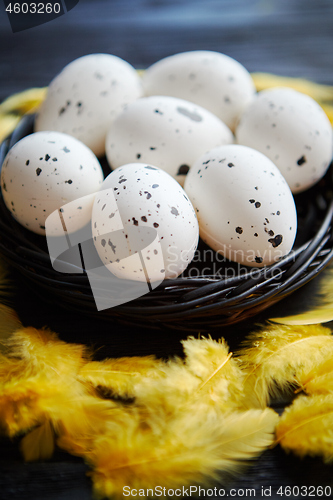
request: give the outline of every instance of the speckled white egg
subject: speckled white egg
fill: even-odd
[[[240,145],[230,145],[216,148],[202,156],[193,166],[186,179],[184,187],[197,213],[201,237],[210,247],[230,260],[252,267],[260,267],[274,263],[291,250],[296,236],[297,221],[295,203],[289,187],[282,175],[272,161],[256,150]]]
[[[168,278],[175,278],[184,271],[193,258],[198,242],[199,233],[198,222],[192,205],[182,187],[169,174],[151,165],[138,163],[124,165],[111,173],[104,181],[100,191],[95,198],[92,215],[92,230],[95,246],[102,261],[110,271],[118,277],[131,280],[156,282]]]
[[[164,170],[182,183],[186,173],[197,158],[207,151],[219,145],[233,143],[233,136],[229,128],[216,116],[199,106],[184,100],[165,96],[153,96],[140,99],[129,105],[118,117],[112,125],[107,135],[106,144],[106,154],[108,162],[113,169],[127,163],[136,162],[145,162],[150,163]]]
[[[142,87],[141,80],[136,71],[129,63],[116,56],[108,54],[91,54],[77,59],[68,64],[52,81],[49,86],[47,96],[38,113],[35,125],[35,131],[55,130],[72,135],[84,143],[99,157],[105,153],[105,139],[106,133],[112,122],[125,106],[142,96]]]
[[[244,113],[237,128],[236,133],[237,142],[255,149],[261,152],[271,159],[278,167],[287,181],[293,193],[304,191],[316,183],[325,173],[332,159],[333,143],[332,127],[328,118],[321,107],[311,97],[290,88],[279,87],[261,91]]]
[[[80,198],[98,191],[103,181],[103,172],[99,161],[89,148],[78,140],[66,134],[51,131],[34,133],[23,138],[10,149],[3,163],[1,174],[1,185],[3,197],[6,205],[16,220],[26,228],[38,234],[45,235],[45,220],[53,212],[71,201],[78,200],[76,210],[72,206],[71,223],[71,231],[76,231],[88,223],[91,217],[92,198],[82,202]]]
[[[251,76],[244,66],[234,59],[224,54],[212,51],[190,51],[169,56],[155,63],[146,70],[143,76],[143,82],[145,95],[167,95],[189,100],[207,109],[215,114],[233,130],[238,118],[255,95],[255,87]]]

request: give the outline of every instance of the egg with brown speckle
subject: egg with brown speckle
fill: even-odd
[[[145,95],[166,95],[181,98],[195,103],[207,109],[218,116],[233,131],[240,115],[253,98],[255,94],[255,87],[251,75],[241,63],[226,55],[218,52],[202,50],[174,54],[158,61],[148,68],[143,75],[143,82]]]
[[[200,230],[200,237],[214,250],[228,259],[250,267],[260,267],[274,263],[291,251],[296,236],[297,222],[295,203],[289,187],[282,175],[272,161],[261,153],[245,146],[237,145],[227,145],[212,150],[201,157],[193,166],[186,179],[184,187],[196,211]]]
[[[92,231],[94,243],[101,260],[110,271],[119,278],[137,281],[159,282],[166,278],[175,278],[184,271],[193,258],[197,247],[199,234],[198,223],[193,207],[182,187],[167,173],[152,165],[138,163],[125,165],[116,169],[104,180],[100,191],[95,198],[92,215]]]
[[[143,92],[140,78],[134,67],[119,57],[109,54],[91,54],[79,58],[68,64],[52,81],[49,85],[47,95],[37,114],[35,126],[35,131],[55,130],[74,136],[84,143],[99,157],[105,154],[105,137],[108,129],[113,121],[126,105],[141,97]]]
[[[77,200],[77,206],[71,208],[70,222],[71,232],[76,231],[88,223],[91,217],[92,204],[93,200],[87,196],[85,201],[79,199],[99,190],[103,180],[103,172],[99,161],[89,148],[77,139],[66,134],[51,131],[33,133],[23,138],[12,147],[4,160],[1,172],[1,185],[4,202],[15,219],[26,228],[36,233],[45,235],[45,221],[50,214],[70,202]]]
[[[333,134],[332,127],[328,118],[323,110],[313,98],[290,88],[279,87],[259,92],[256,97],[243,114],[236,130],[236,136],[238,144],[246,145],[261,152],[271,159],[280,170],[288,183],[293,193],[298,193],[309,188],[322,178],[327,170],[332,159],[333,145]]]
[[[182,184],[186,173],[197,158],[207,151],[219,145],[232,143],[234,139],[230,129],[217,117],[202,107],[184,100],[165,96],[154,96],[139,99],[131,104],[119,115],[110,128],[106,140],[106,156],[111,167],[116,168],[126,163],[139,162],[145,162],[150,163],[164,170],[174,177]]]

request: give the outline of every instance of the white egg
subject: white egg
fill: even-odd
[[[78,200],[77,205],[71,215],[71,231],[76,231],[88,223],[91,217],[92,199],[84,201],[79,198],[98,191],[103,181],[103,172],[98,160],[89,148],[76,139],[66,134],[51,131],[34,133],[23,138],[10,149],[3,163],[1,174],[1,184],[4,201],[7,207],[18,222],[28,229],[39,234],[45,234],[45,220],[53,211],[58,210],[64,205],[72,201]]]
[[[297,224],[295,203],[291,192],[283,176],[274,164],[260,152],[244,146],[230,145],[216,148],[202,156],[193,166],[185,181],[185,190],[193,204],[198,218],[201,238],[214,250],[231,260],[247,266],[260,267],[274,263],[291,250],[295,239]]]
[[[251,76],[244,66],[234,59],[224,54],[212,51],[190,51],[169,56],[155,63],[146,70],[143,76],[143,82],[145,95],[167,95],[189,100],[207,109],[215,114],[233,130],[238,118],[255,95],[255,87]]]
[[[278,87],[260,92],[241,117],[236,133],[237,142],[255,149],[261,152],[271,159],[278,167],[287,181],[293,193],[304,191],[316,183],[325,173],[332,159],[333,141],[332,127],[328,118],[321,107],[309,96],[289,88]]]
[[[138,281],[161,281],[165,278],[175,278],[184,271],[193,258],[198,242],[198,222],[192,205],[182,187],[167,173],[151,165],[137,163],[124,165],[111,173],[104,181],[100,191],[95,198],[92,215],[92,231],[96,249],[102,261],[110,271],[118,277]]]
[[[210,112],[194,104],[184,100],[171,97],[159,96],[142,98],[129,105],[118,117],[112,125],[107,135],[106,144],[106,158],[113,169],[128,163],[140,161],[150,163],[164,170],[174,177],[182,184],[184,176],[197,158],[207,151],[219,145],[233,143],[233,136],[230,130],[223,122]]]
[[[72,135],[82,141],[99,157],[105,153],[105,139],[106,133],[112,122],[125,106],[142,96],[142,87],[141,80],[136,71],[130,64],[116,56],[105,54],[91,54],[77,59],[68,64],[52,81],[49,86],[47,96],[38,112],[34,131],[54,130]]]

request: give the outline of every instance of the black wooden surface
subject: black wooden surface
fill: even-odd
[[[47,24],[28,30],[12,34],[3,3],[0,3],[0,100],[13,93],[35,86],[45,86],[65,64],[78,57],[89,53],[104,52],[120,56],[138,68],[144,68],[161,58],[170,54],[187,50],[204,49],[221,51],[237,59],[251,71],[263,71],[289,76],[305,77],[319,82],[333,85],[333,0],[80,0],[79,4],[69,13]],[[59,304],[47,305],[34,295],[17,274],[12,273],[16,286],[15,305],[24,324],[39,327],[46,325],[58,332],[62,339],[73,342],[85,342],[98,348],[98,357],[154,354],[164,357],[181,353],[181,334],[170,331],[153,331],[137,330],[85,318],[65,312]],[[62,500],[91,499],[91,485],[85,475],[86,467],[81,460],[58,451],[50,462],[30,464],[24,464],[18,450],[18,443],[2,439],[0,443],[0,499]],[[262,498],[261,488],[272,488],[270,498],[285,498],[277,495],[278,486],[333,485],[333,467],[323,465],[320,459],[299,460],[293,456],[288,456],[279,447],[268,451],[244,474],[238,477],[229,487],[243,489],[234,498],[244,498],[247,489],[255,488],[257,498]],[[233,350],[253,326],[253,321],[230,328],[222,328],[218,335],[225,337]],[[257,322],[270,315],[267,311]]]

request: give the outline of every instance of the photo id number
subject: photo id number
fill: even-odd
[[[34,3],[36,2],[27,2],[19,3],[9,3],[6,8],[6,12],[10,14],[59,14],[61,11],[61,3],[40,2]]]

